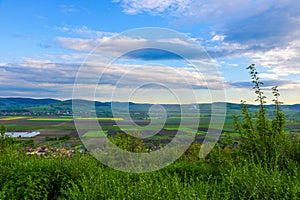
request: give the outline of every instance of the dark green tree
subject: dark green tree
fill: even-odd
[[[5,137],[6,129],[5,125],[2,124],[0,130],[0,135],[1,133],[0,138],[0,151],[1,151],[5,148],[6,144],[6,138]]]
[[[2,124],[0,129],[2,130],[0,130],[1,136],[3,139],[7,130],[5,125]]]

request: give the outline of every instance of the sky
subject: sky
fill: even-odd
[[[233,0],[228,2],[213,0],[209,1],[199,0],[110,0],[98,1],[94,0],[78,1],[51,0],[47,1],[30,0],[26,1],[8,0],[0,0],[0,85],[1,97],[22,97],[68,99],[76,98],[93,99],[101,101],[131,101],[141,103],[172,103],[215,102],[222,101],[238,103],[243,100],[253,104],[256,97],[252,90],[251,80],[246,67],[254,62],[264,85],[263,89],[268,97],[268,103],[272,103],[271,86],[278,86],[282,101],[286,104],[300,103],[300,8],[296,0],[279,1],[275,0]]]

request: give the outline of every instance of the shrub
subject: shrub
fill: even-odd
[[[283,104],[279,100],[280,95],[278,91],[277,86],[272,87],[272,92],[274,97],[273,101],[275,105],[274,108],[274,118],[270,120],[267,116],[267,112],[265,104],[266,102],[266,98],[262,89],[263,82],[261,82],[257,72],[254,63],[247,68],[251,76],[254,91],[257,96],[255,101],[259,102],[259,106],[258,111],[254,116],[250,112],[247,106],[245,101],[242,101],[241,108],[242,121],[238,116],[234,116],[234,123],[236,131],[241,134],[243,142],[241,146],[241,153],[254,158],[258,161],[264,161],[272,167],[274,167],[278,164],[284,166],[286,162],[290,159],[289,153],[291,146],[290,144],[291,142],[288,136],[284,131],[285,118],[283,112],[280,108],[280,104]]]

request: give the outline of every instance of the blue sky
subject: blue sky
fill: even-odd
[[[0,4],[0,73],[0,96],[71,99],[76,76],[80,67],[86,67],[90,70],[84,77],[91,80],[92,75],[104,70],[105,59],[99,60],[96,69],[88,64],[92,56],[86,57],[100,45],[101,56],[112,57],[119,54],[121,50],[135,48],[140,50],[131,52],[116,60],[112,67],[106,70],[96,89],[89,82],[77,84],[80,89],[96,91],[97,100],[106,101],[114,100],[119,101],[133,100],[137,102],[176,103],[175,94],[186,96],[185,103],[192,102],[188,94],[194,92],[196,101],[201,102],[222,101],[222,87],[226,94],[226,101],[239,103],[242,98],[252,104],[255,96],[251,91],[251,86],[246,67],[252,63],[256,64],[266,88],[267,95],[269,95],[271,86],[278,85],[282,95],[282,100],[287,104],[299,103],[300,75],[300,9],[296,0],[281,1],[275,0],[216,1],[192,0],[154,0],[74,1],[44,1],[30,0],[26,1],[2,0]],[[175,47],[177,51],[181,50],[188,59],[197,62],[203,58],[197,56],[199,52],[193,45],[195,44],[204,49],[211,58],[211,64],[198,74],[192,70],[191,65],[173,52],[167,52],[163,49]],[[182,38],[175,35],[161,37],[158,32],[146,38],[131,37],[130,30],[145,27],[157,27],[177,31],[186,35]],[[154,43],[163,50],[142,49]],[[83,92],[81,98],[92,98]],[[164,91],[166,86],[173,87],[168,91]],[[193,42],[184,41],[187,36]],[[155,81],[156,87],[151,87]]]

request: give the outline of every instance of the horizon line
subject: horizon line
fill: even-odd
[[[4,96],[0,96],[0,99],[26,99],[43,100],[48,99],[60,101],[71,101],[75,100],[92,101],[102,103],[128,103],[141,104],[160,105],[181,105],[200,104],[214,104],[218,103],[233,104],[238,104],[240,105],[242,103],[226,102],[228,101],[222,102],[218,101],[214,102],[195,102],[179,104],[177,103],[158,103],[142,102],[124,101],[103,101],[84,99],[69,99],[45,97],[45,98],[27,97],[19,97],[13,96],[8,97]],[[281,106],[296,105],[300,104],[300,102],[298,103],[289,104],[287,103],[281,104]],[[246,101],[246,105],[252,105],[257,106],[260,104],[247,103]],[[270,103],[270,104],[267,103],[263,105],[275,105],[274,103]]]

